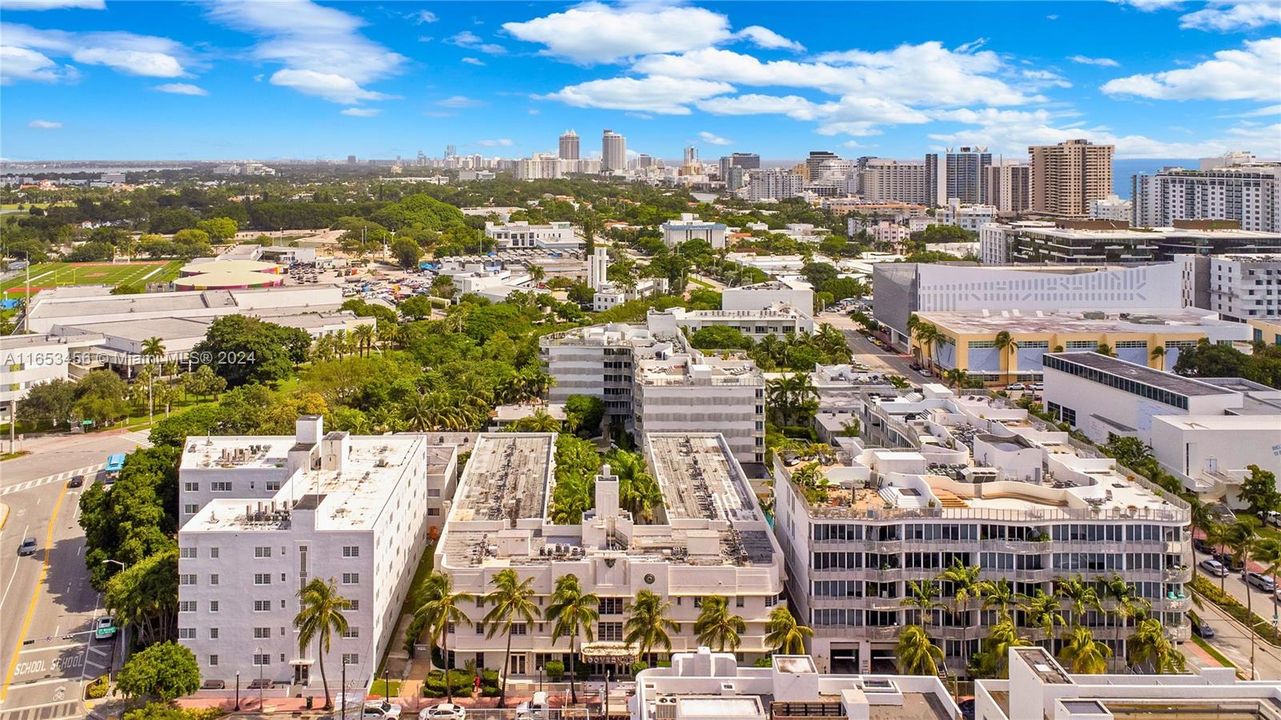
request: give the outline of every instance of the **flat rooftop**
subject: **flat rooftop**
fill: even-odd
[[[165,318],[142,319],[78,324],[71,325],[79,330],[132,341],[142,341],[152,337],[159,337],[164,340],[182,339],[205,336],[213,318],[192,318],[171,317]]]
[[[1237,324],[1220,319],[1217,314],[1200,309],[1189,309],[1133,312],[1124,317],[1117,313],[1109,313],[1100,317],[1092,312],[1090,318],[1080,312],[1057,312],[1037,311],[1027,312],[986,310],[961,312],[926,311],[918,313],[921,318],[951,333],[966,335],[994,335],[1002,330],[1017,333],[1073,334],[1133,333],[1146,335],[1158,332],[1166,335],[1184,333],[1191,335],[1205,335],[1205,328],[1226,328]]]
[[[1093,352],[1067,352],[1065,353],[1052,353],[1047,356],[1052,357],[1087,368],[1148,385],[1180,395],[1188,397],[1226,395],[1233,394],[1235,391],[1209,383],[1158,370],[1117,358]]]
[[[73,337],[69,338],[44,334],[25,334],[21,335],[6,335],[0,336],[0,350],[9,351],[27,350],[45,346],[72,345],[77,346],[100,341],[100,338]]]
[[[188,437],[180,466],[180,470],[199,469],[212,469],[235,470],[275,468],[285,468],[288,464],[288,453],[297,443],[296,436],[223,436],[213,435],[205,437],[194,436]]]
[[[759,385],[764,383],[763,375],[755,363],[749,360],[723,360],[713,357],[704,357],[702,362],[697,362],[693,356],[681,356],[672,360],[650,360],[637,363],[635,374],[637,381],[647,385]]]
[[[646,439],[655,476],[661,488],[668,518],[728,519],[754,513],[755,503],[746,493],[747,482],[719,433],[687,434],[648,433]]]
[[[478,439],[463,474],[450,519],[456,521],[542,518],[554,463],[555,433],[495,433],[481,435]]]

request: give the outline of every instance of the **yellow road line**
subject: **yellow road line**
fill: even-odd
[[[11,661],[5,675],[3,684],[0,688],[0,702],[5,699],[18,663],[19,652],[28,633],[34,616],[41,589],[45,582],[49,566],[49,559],[53,542],[53,533],[61,505],[67,493],[67,488],[64,483],[53,508],[47,531],[44,556],[41,570],[36,584],[15,645]]]
[[[3,530],[7,523],[10,513],[10,507],[6,504],[0,502],[0,508],[3,508],[3,517],[0,517],[0,530]]]

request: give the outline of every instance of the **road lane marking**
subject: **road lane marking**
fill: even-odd
[[[9,687],[19,661],[19,654],[34,617],[41,589],[47,577],[54,530],[59,510],[68,490],[64,484],[59,493],[52,511],[47,530],[43,563],[17,638],[17,643],[12,654],[12,659],[5,674],[3,683],[0,687],[0,701],[4,700],[8,694]]]
[[[9,580],[5,587],[3,595],[0,595],[0,608],[3,608],[9,592],[13,585],[16,574],[20,566],[20,562],[15,562],[13,571]],[[29,525],[28,523],[24,528],[21,534],[21,537],[25,538]]]
[[[86,481],[90,481],[92,476],[105,467],[105,462],[90,466],[87,466],[21,482],[0,488],[0,496],[9,494],[60,481],[68,480],[75,475],[86,475]]]
[[[48,651],[63,650],[73,648],[80,648],[84,646],[80,643],[71,643],[73,644],[68,644],[52,646],[27,648],[21,651],[21,654],[40,652]]]

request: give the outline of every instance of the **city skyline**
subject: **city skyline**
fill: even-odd
[[[813,13],[758,4],[589,3],[578,5],[313,3],[306,1],[161,6],[93,0],[10,0],[3,3],[4,158],[9,159],[172,159],[409,157],[454,143],[461,154],[514,157],[557,150],[557,136],[572,127],[584,138],[582,157],[600,157],[599,132],[608,127],[627,138],[627,150],[673,159],[693,145],[705,162],[736,151],[758,152],[765,159],[799,159],[814,148],[845,155],[913,158],[963,145],[987,145],[995,155],[1026,157],[1027,147],[1079,137],[1116,145],[1117,158],[1194,158],[1243,148],[1266,158],[1281,155],[1281,107],[1273,74],[1281,59],[1274,3],[1041,3],[930,4],[931,22],[920,23],[920,4],[815,5],[814,12],[857,12],[894,32],[850,41],[842,23],[812,23]]]

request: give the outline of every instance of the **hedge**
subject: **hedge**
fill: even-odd
[[[454,695],[470,695],[473,688],[473,676],[465,670],[454,669],[449,671],[450,685]],[[423,694],[428,697],[442,697],[447,695],[445,686],[444,671],[436,670],[429,673],[423,684]]]
[[[1205,577],[1198,575],[1191,583],[1193,590],[1218,606],[1238,621],[1245,625],[1254,629],[1261,639],[1275,646],[1281,647],[1281,633],[1269,620],[1265,620],[1257,614],[1252,615],[1248,609],[1234,597],[1222,591]],[[1271,605],[1271,599],[1268,597],[1268,604]],[[1248,587],[1246,592],[1253,592]]]

